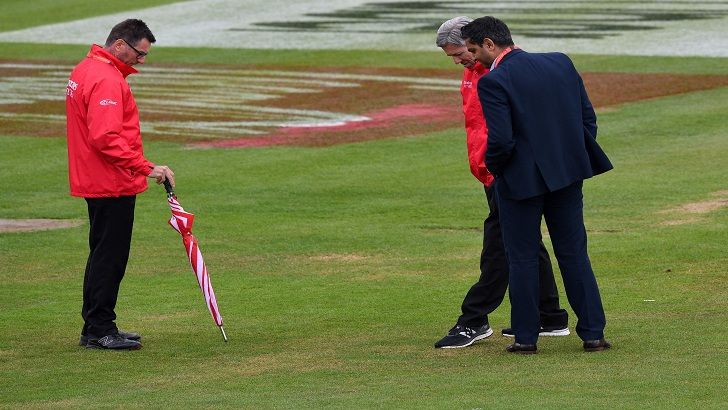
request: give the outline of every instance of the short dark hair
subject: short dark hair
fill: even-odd
[[[118,39],[122,39],[126,41],[130,44],[135,45],[141,40],[145,38],[151,43],[155,43],[156,39],[146,24],[142,20],[136,19],[127,19],[114,26],[109,34],[106,41],[105,46],[110,46]]]
[[[491,39],[496,46],[503,47],[514,45],[509,28],[503,21],[491,16],[484,16],[476,19],[461,28],[461,33],[463,38],[468,39],[474,44],[482,45],[485,38]]]

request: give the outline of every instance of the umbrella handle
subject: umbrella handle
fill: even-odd
[[[172,187],[169,181],[167,180],[166,179],[163,183],[169,198],[173,197],[175,195]]]

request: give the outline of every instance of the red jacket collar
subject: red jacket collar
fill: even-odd
[[[476,59],[476,61],[472,68],[465,68],[480,75],[481,75],[488,72],[489,70],[478,61]]]
[[[126,64],[117,58],[100,46],[96,44],[93,44],[87,56],[89,58],[93,58],[97,60],[101,61],[105,63],[112,64],[118,69],[125,79],[128,75],[138,73],[136,69]]]

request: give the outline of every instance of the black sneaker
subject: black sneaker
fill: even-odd
[[[98,339],[90,337],[86,346],[87,349],[102,349],[125,350],[136,350],[141,349],[142,345],[139,341],[131,340],[125,338],[117,333],[115,334],[107,335]]]
[[[141,342],[141,335],[135,332],[127,332],[119,330],[118,333],[121,336],[129,340],[132,340]],[[81,334],[79,342],[79,346],[87,346],[87,345],[89,341],[89,336]]]
[[[569,336],[570,332],[568,327],[544,328],[542,327],[539,333],[539,336]],[[507,337],[516,337],[512,329],[513,328],[506,328],[502,330],[502,336]]]
[[[570,333],[568,326],[561,327],[560,325],[555,327],[541,327],[540,331],[539,336],[568,336]]]
[[[445,337],[434,344],[435,348],[461,348],[469,346],[478,341],[486,338],[493,334],[493,331],[488,324],[486,324],[480,327],[472,328],[458,324],[451,329]]]

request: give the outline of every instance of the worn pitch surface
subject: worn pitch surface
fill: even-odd
[[[456,69],[333,68],[285,69],[250,67],[156,67],[142,67],[142,73],[129,77],[139,106],[144,138],[185,143],[195,147],[250,147],[276,145],[326,146],[341,143],[416,135],[461,126],[459,83],[460,70]],[[72,65],[63,65],[0,61],[0,112],[4,134],[60,137],[65,134],[64,90]],[[639,100],[714,88],[728,85],[728,76],[704,75],[606,73],[584,73],[583,77],[593,103],[599,109]]]

